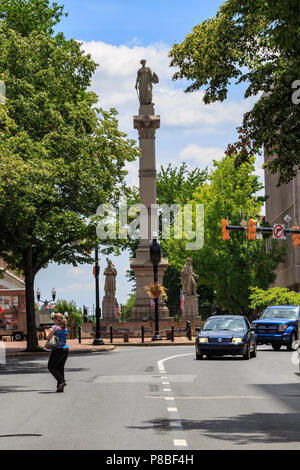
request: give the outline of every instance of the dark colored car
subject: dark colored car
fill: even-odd
[[[205,354],[208,357],[214,356],[233,355],[233,356],[240,355],[246,360],[256,356],[256,337],[248,321],[244,316],[232,315],[226,315],[222,316],[213,316],[208,318],[198,336],[195,343],[196,353],[196,359],[202,359]]]
[[[251,325],[255,330],[257,340],[257,344],[271,344],[274,350],[279,350],[283,344],[289,350],[293,350],[293,343],[298,337],[299,306],[286,305],[284,306],[270,306],[266,308],[258,320],[253,321]]]

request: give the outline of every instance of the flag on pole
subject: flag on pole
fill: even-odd
[[[180,308],[182,311],[183,313],[184,309],[184,295],[182,289],[180,289]]]
[[[150,303],[152,310],[155,311],[155,300],[152,298],[151,297]]]
[[[116,311],[116,316],[118,320],[120,318],[121,310],[117,300],[116,298],[116,305],[115,303]]]

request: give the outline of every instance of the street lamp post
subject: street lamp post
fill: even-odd
[[[99,264],[99,260],[98,245],[95,249],[95,283],[96,305],[96,327],[95,338],[93,342],[93,345],[103,345],[104,343],[101,337],[100,326],[100,318],[101,314],[99,292],[99,273],[100,269]]]
[[[54,307],[51,305],[50,304],[55,302],[56,294],[56,290],[57,289],[53,288],[51,294],[52,292],[52,301],[45,300],[45,301],[40,300],[41,296],[41,291],[38,287],[36,294],[38,302],[42,302],[44,304],[46,309],[49,307]]]
[[[150,241],[150,259],[153,265],[154,279],[154,284],[158,283],[158,266],[161,260],[161,250],[160,243],[157,239],[157,237],[155,233],[153,235],[153,240]],[[159,333],[159,320],[158,301],[158,297],[154,297],[155,307],[155,332],[153,338],[152,336],[152,341],[162,340],[162,338]]]

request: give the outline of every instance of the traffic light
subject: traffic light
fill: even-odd
[[[292,234],[293,244],[295,246],[296,246],[300,245],[300,234]],[[293,226],[293,229],[299,229],[299,226]]]
[[[223,219],[222,222],[222,236],[223,240],[229,240],[230,238],[229,232],[226,228],[228,225],[228,221],[227,219]]]
[[[257,225],[256,227],[257,222],[255,220],[251,219],[249,219],[248,236],[248,240],[255,240],[256,238],[256,231]]]

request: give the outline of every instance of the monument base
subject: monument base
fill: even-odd
[[[130,321],[153,321],[155,316],[154,312],[154,308],[151,304],[151,299],[145,289],[148,285],[154,283],[153,265],[150,261],[149,248],[147,247],[139,247],[136,252],[136,258],[131,261],[130,265],[135,274],[136,280],[136,301],[131,313]],[[169,311],[163,298],[159,298],[159,319],[169,319]],[[162,259],[158,267],[158,283],[163,285],[163,275],[168,266],[168,259]]]
[[[198,297],[195,295],[185,295],[184,300],[184,308],[182,318],[185,320],[189,320],[196,319],[198,316]]]
[[[102,303],[102,319],[105,321],[112,321],[116,320],[116,299],[110,299],[105,296],[104,297]]]

